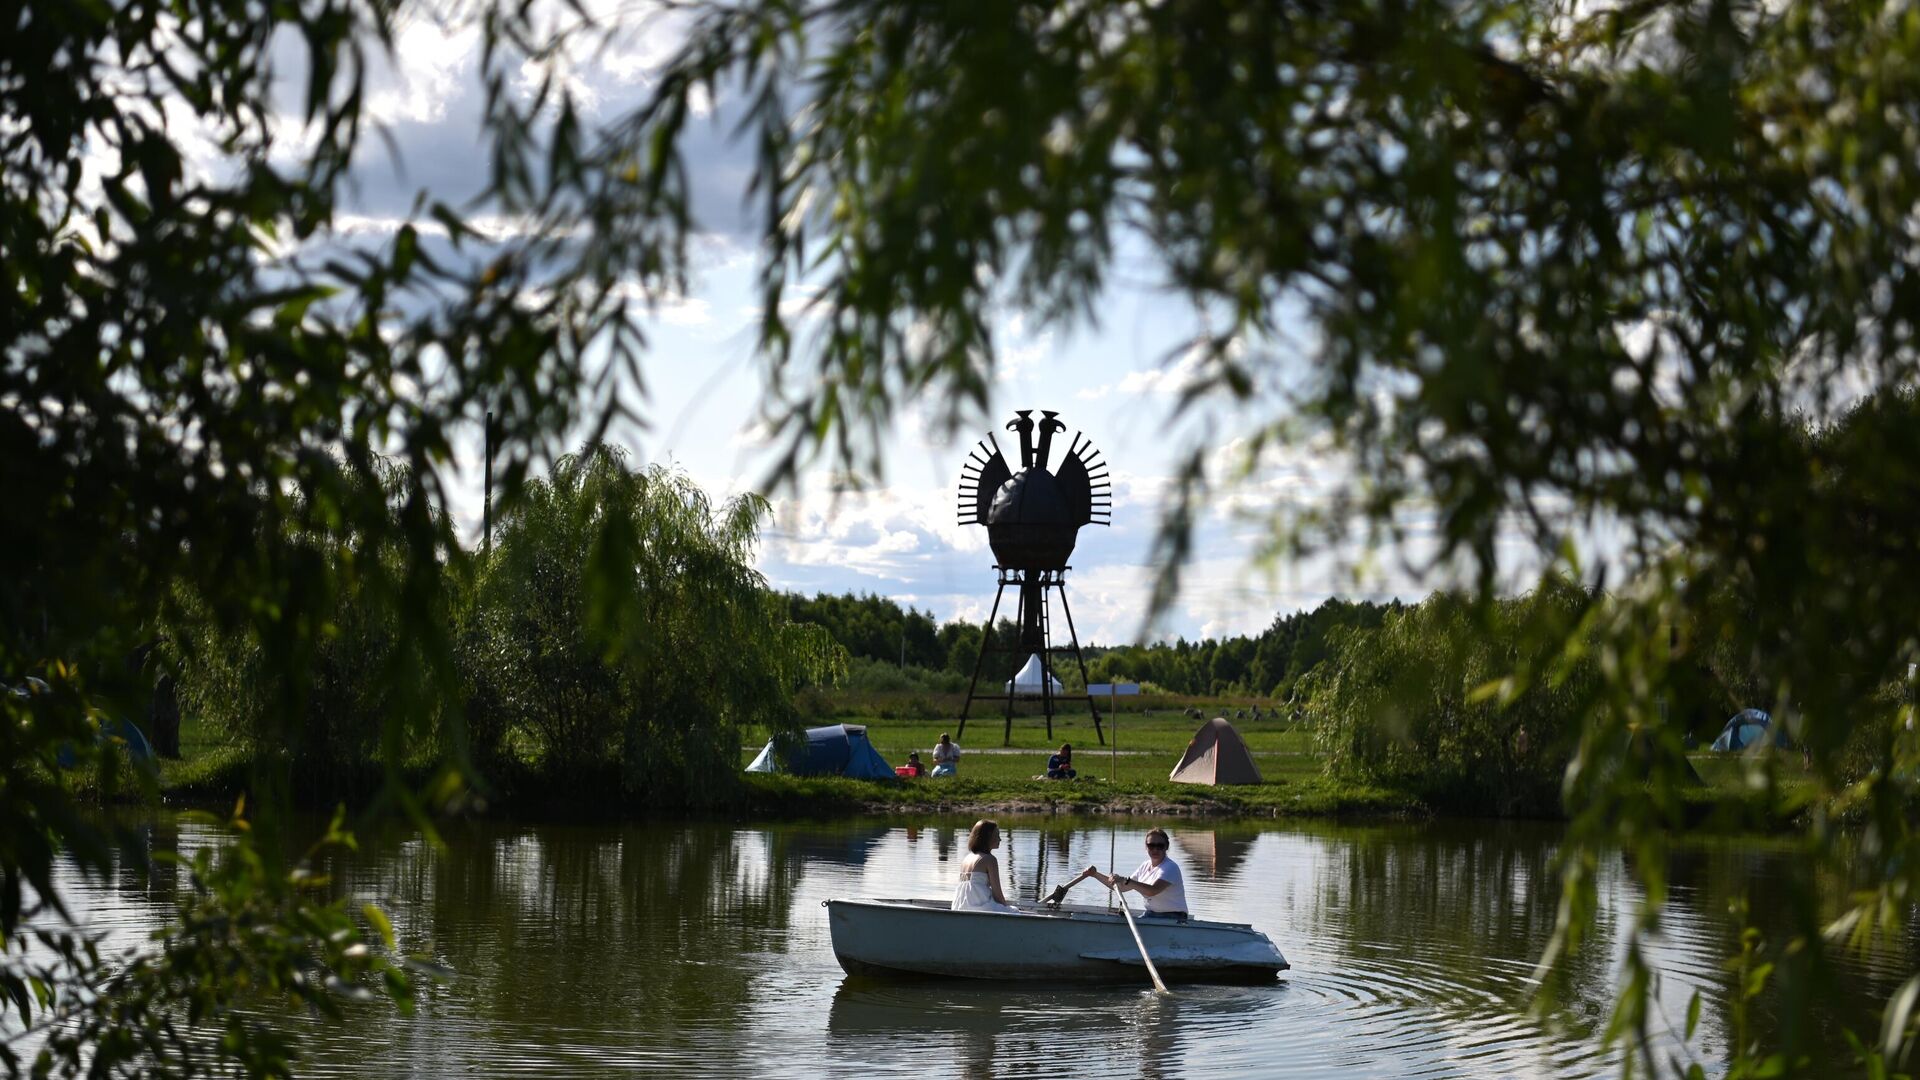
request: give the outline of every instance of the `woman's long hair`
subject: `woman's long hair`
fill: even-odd
[[[992,837],[998,834],[999,828],[996,822],[990,819],[980,819],[970,830],[968,842],[968,849],[975,853],[984,853],[988,851]]]

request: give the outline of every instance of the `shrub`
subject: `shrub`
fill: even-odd
[[[1331,660],[1308,680],[1317,741],[1335,773],[1419,790],[1440,804],[1510,813],[1547,810],[1556,801],[1561,773],[1579,738],[1579,724],[1596,675],[1590,658],[1563,659],[1559,646],[1594,601],[1592,596],[1572,583],[1552,581],[1524,597],[1476,605],[1455,594],[1439,593],[1414,607],[1389,615],[1377,629],[1352,629],[1335,634]]]

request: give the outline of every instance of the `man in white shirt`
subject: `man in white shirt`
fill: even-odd
[[[1165,830],[1155,827],[1146,836],[1147,860],[1129,876],[1105,875],[1091,865],[1075,881],[1093,877],[1113,888],[1140,893],[1145,902],[1147,917],[1174,919],[1184,921],[1189,917],[1182,873],[1177,863],[1167,857],[1169,838]]]

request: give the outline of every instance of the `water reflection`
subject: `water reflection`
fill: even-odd
[[[847,838],[830,845],[817,835],[792,844],[775,834],[708,828],[511,828],[475,824],[447,834],[448,848],[437,853],[414,837],[391,837],[333,873],[354,891],[387,902],[406,946],[425,950],[460,974],[452,983],[431,990],[423,1012],[433,1023],[408,1026],[406,1055],[417,1074],[432,1074],[458,1059],[480,1069],[577,1069],[582,1049],[593,1060],[693,1062],[725,1049],[732,1036],[722,1023],[747,1009],[769,973],[782,967],[797,884],[824,850],[848,858],[859,846]],[[332,1064],[323,1046],[319,1064]]]
[[[1282,982],[1270,987],[1183,987],[1178,995],[1161,996],[1148,989],[1091,989],[1084,987],[981,986],[931,982],[885,983],[848,978],[835,990],[826,1032],[838,1058],[869,1063],[870,1071],[910,1073],[950,1066],[961,1076],[984,1077],[1034,1070],[1157,1077],[1185,1074],[1190,1056],[1212,1068],[1254,1067],[1262,1061],[1243,1036],[1249,1025],[1278,1022],[1287,987]]]
[[[1822,926],[1839,907],[1854,883],[1820,871],[1792,840],[1716,839],[1677,845],[1663,864],[1672,903],[1662,917],[1661,931],[1648,950],[1664,980],[1681,980],[1689,993],[1698,988],[1715,1030],[1730,1031],[1737,975],[1716,960],[1739,951],[1739,924],[1728,915],[1735,902],[1744,896],[1748,922],[1776,947],[1785,945],[1804,919]],[[1816,939],[1807,947],[1767,957],[1778,964],[1773,992],[1753,1003],[1751,1023],[1770,1038],[1789,1042],[1810,1057],[1809,1071],[1815,1075],[1852,1064],[1853,1055],[1845,1049],[1844,1024],[1866,1037],[1876,1033],[1878,1011],[1907,976],[1920,952],[1911,920],[1897,945],[1860,954]],[[1621,858],[1625,872],[1639,876],[1633,859]]]
[[[457,970],[457,978],[427,990],[412,1020],[369,1009],[349,1028],[306,1021],[312,1075],[589,1075],[659,1070],[759,1077],[835,1073],[994,1076],[1100,1071],[1159,1077],[1240,1071],[1376,1076],[1589,1075],[1615,1073],[1620,1062],[1596,1046],[1613,999],[1625,930],[1643,896],[1642,869],[1617,856],[1600,863],[1600,914],[1593,939],[1552,988],[1564,1010],[1549,1024],[1532,1018],[1532,968],[1556,919],[1555,827],[1474,822],[1351,828],[1332,824],[1180,825],[1171,831],[1193,908],[1205,917],[1252,923],[1271,934],[1295,968],[1269,986],[1181,987],[1171,999],[1140,989],[850,981],[833,960],[822,901],[835,895],[942,896],[948,892],[972,819],[928,818],[778,825],[452,826],[440,851],[406,831],[362,837],[362,851],[328,868],[339,889],[387,904],[404,943]],[[1786,904],[1840,896],[1847,883],[1815,880],[1792,846],[1758,840],[1679,844],[1666,867],[1670,904],[1647,955],[1661,978],[1656,1006],[1679,1035],[1688,997],[1698,988],[1708,1006],[1691,1049],[1710,1064],[1725,1053],[1730,982],[1720,963],[1735,940],[1726,907],[1744,889],[1756,895],[1755,921],[1776,934],[1788,929]],[[1003,819],[1009,892],[1034,899],[1090,863],[1129,870],[1143,858],[1144,821],[1094,825],[1056,819]],[[1823,990],[1807,1009],[1777,998],[1760,1002],[1761,1024],[1807,1015],[1812,1044],[1839,1053],[1841,1024],[1866,1030],[1919,951],[1910,939],[1889,954],[1808,958],[1792,978]],[[142,872],[154,852],[190,852],[211,839],[198,827],[156,817],[109,880],[73,885],[87,924],[135,940],[166,916],[179,883],[164,870]],[[1106,893],[1086,882],[1074,901],[1101,904]]]
[[[860,825],[824,831],[814,826],[775,825],[766,827],[766,833],[788,858],[814,863],[831,863],[848,867],[862,867],[882,840],[895,830],[889,825]],[[903,837],[909,842],[917,842],[919,829],[903,830],[914,835]]]
[[[1260,835],[1259,831],[1249,823],[1235,826],[1219,826],[1208,829],[1176,829],[1173,834],[1193,859],[1195,869],[1203,871],[1210,879],[1223,882],[1230,880],[1247,859]]]

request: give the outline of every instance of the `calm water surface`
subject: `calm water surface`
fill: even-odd
[[[1597,943],[1569,968],[1562,1018],[1546,1025],[1528,1014],[1532,968],[1554,923],[1556,827],[1469,822],[1360,828],[1324,825],[1175,825],[1172,854],[1186,870],[1190,903],[1204,917],[1250,922],[1270,934],[1294,966],[1268,986],[1184,987],[1164,999],[1145,989],[865,982],[846,977],[833,959],[823,899],[840,896],[947,896],[964,850],[964,819],[866,819],[809,825],[460,826],[437,853],[415,836],[363,837],[362,853],[331,868],[342,889],[386,904],[405,945],[456,969],[457,978],[428,989],[414,1018],[368,1009],[351,1028],[292,1019],[307,1031],[310,1076],[622,1075],[665,1071],[754,1077],[819,1075],[1038,1076],[1110,1072],[1115,1075],[1576,1076],[1617,1072],[1620,1062],[1597,1046],[1616,983],[1624,928],[1642,893],[1625,859],[1604,861]],[[1654,949],[1667,1050],[1695,1053],[1715,1072],[1726,1044],[1727,902],[1742,885],[1763,901],[1793,876],[1789,848],[1749,840],[1701,842],[1676,853],[1664,933]],[[1145,824],[1005,819],[1013,891],[1032,899],[1115,848],[1123,871],[1140,861]],[[88,925],[133,940],[167,917],[169,882],[124,874],[112,882],[70,883]],[[1835,1048],[1841,1025],[1874,1030],[1878,1003],[1898,985],[1915,951],[1846,961],[1845,993],[1815,1018]],[[155,848],[189,849],[211,839],[194,827],[161,820],[149,828]],[[1678,1045],[1689,996],[1698,989],[1707,1003],[1692,1046]],[[1074,898],[1097,904],[1105,892],[1087,881]]]

